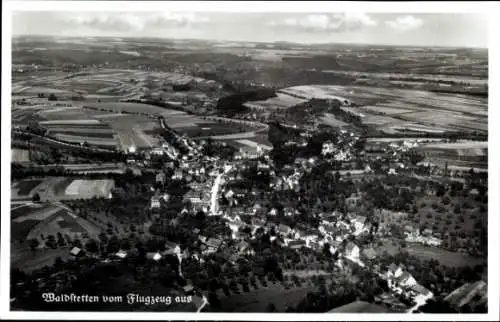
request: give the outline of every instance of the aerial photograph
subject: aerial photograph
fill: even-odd
[[[10,218],[10,252],[10,311],[49,312],[336,313],[464,314],[488,312],[488,19],[477,13],[264,12],[160,11],[17,11],[12,14],[11,64]]]

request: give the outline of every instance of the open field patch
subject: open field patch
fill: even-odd
[[[11,218],[14,219],[18,217],[22,216],[34,211],[39,210],[44,206],[37,204],[26,204],[22,205],[11,205]]]
[[[236,140],[238,143],[246,146],[254,148],[258,148],[258,147],[266,151],[268,151],[272,150],[272,146],[261,144],[252,140],[244,139],[240,139],[242,140]]]
[[[42,268],[45,266],[52,266],[54,263],[56,258],[59,257],[64,261],[66,261],[71,257],[70,252],[71,249],[68,247],[64,247],[56,249],[39,249],[35,251],[29,251],[14,257],[13,255],[11,267],[20,269],[25,272],[30,273],[34,271]]]
[[[294,106],[304,103],[308,101],[308,99],[301,98],[294,96],[288,94],[284,92],[277,92],[275,97],[272,97],[266,100],[257,101],[253,101],[242,104],[250,108],[261,109],[287,109]]]
[[[444,131],[463,131],[467,132],[476,131],[487,133],[487,120],[488,112],[487,99],[458,94],[446,94],[420,90],[399,89],[391,88],[360,86],[314,85],[306,86],[295,86],[279,90],[279,92],[303,99],[336,99],[342,102],[355,104],[356,108],[345,106],[341,108],[345,111],[361,117],[362,122],[380,130],[390,133],[397,133],[401,131],[393,126],[401,126],[402,131],[409,123],[422,126],[421,132],[432,132],[431,128],[438,128]],[[247,102],[251,105],[256,102]],[[397,119],[389,116],[397,116]]]
[[[443,265],[451,267],[459,267],[480,265],[484,263],[484,259],[471,256],[470,255],[458,252],[453,252],[438,248],[419,244],[408,244],[403,250],[411,255],[415,256],[423,260],[429,260],[433,259],[439,261]],[[399,246],[396,246],[389,242],[385,242],[383,246],[380,247],[380,252],[386,251],[392,255],[399,253]]]
[[[94,197],[101,198],[107,198],[112,188],[114,188],[114,180],[110,179],[97,180],[89,179],[77,179],[62,177],[49,177],[43,180],[36,180],[41,182],[32,188],[27,195],[21,195],[19,194],[15,185],[14,184],[11,190],[11,200],[16,201],[23,200],[27,198],[29,202],[34,193],[39,194],[41,202],[48,201],[52,201],[74,199],[89,199]],[[110,167],[108,166],[109,169],[102,169],[98,167],[94,169],[84,168],[80,172],[94,171],[99,172],[118,171],[123,172],[125,168]]]
[[[112,188],[114,188],[114,180],[102,179],[104,180],[83,180],[77,179],[72,182],[66,187],[65,191],[65,195],[74,197],[77,196],[81,198],[104,197],[108,197],[109,194]]]
[[[320,121],[321,123],[335,128],[340,127],[348,126],[348,124],[336,118],[333,114],[329,113],[324,113],[324,115],[320,117]]]
[[[24,215],[13,218],[12,221],[14,223],[21,223],[24,221],[29,220],[42,221],[48,218],[61,209],[57,206],[45,206],[39,209],[33,208],[32,208],[30,212],[28,212]]]
[[[65,134],[61,133],[57,133],[53,135],[57,139],[72,143],[76,143],[81,144],[86,143],[90,145],[108,147],[117,146],[117,141],[111,136],[101,136],[103,135],[91,136],[85,135],[85,136]]]
[[[459,156],[486,156],[488,151],[488,142],[482,141],[472,141],[470,142],[444,143],[433,143],[424,145],[419,148],[419,150],[424,151],[441,151],[449,153],[453,153]]]
[[[93,131],[89,129],[81,131],[79,130],[71,129],[61,130],[58,129],[54,130],[49,130],[48,135],[57,137],[66,141],[73,142],[81,142],[81,140],[86,140],[90,137],[90,140],[101,139],[107,139],[112,140],[114,139],[114,135],[113,131],[105,130],[101,130]]]
[[[18,91],[14,92],[17,94],[28,95],[36,95],[40,93],[42,93],[46,95],[51,94],[73,94],[74,92],[67,90],[54,88],[46,87],[33,86],[29,86],[23,88]]]
[[[29,154],[29,150],[21,149],[11,149],[11,162],[28,162],[30,161]]]
[[[236,310],[239,312],[265,312],[269,304],[274,304],[277,312],[284,312],[287,307],[295,307],[306,295],[308,291],[313,291],[313,288],[309,286],[293,287],[287,290],[281,284],[275,283],[277,284],[272,284],[267,287],[254,290],[240,294],[232,294],[231,296],[221,298],[222,308],[223,312],[233,312]]]
[[[84,124],[91,124],[91,125],[100,123],[100,121],[96,119],[67,119],[65,120],[43,121],[39,122],[42,125],[61,125]]]
[[[44,181],[40,180],[36,179],[37,180],[24,180],[17,183],[14,187],[17,191],[17,195],[23,196],[27,196],[30,195],[31,191],[38,186]]]

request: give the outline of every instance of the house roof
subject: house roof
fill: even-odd
[[[428,294],[432,292],[421,285],[420,284],[416,284],[411,287],[411,289],[418,293],[423,295],[427,295]]]
[[[184,285],[183,289],[185,292],[189,292],[194,290],[194,289],[193,285],[189,284],[185,286]]]
[[[77,247],[73,247],[70,252],[72,255],[77,255],[82,251],[81,249]]]
[[[287,232],[292,229],[291,228],[291,227],[287,225],[281,224],[279,224],[278,229],[279,231],[283,232]]]
[[[388,271],[391,272],[395,272],[398,268],[398,266],[396,264],[392,263],[388,266]]]
[[[367,248],[362,251],[362,254],[369,259],[374,259],[377,255],[377,254],[373,248]]]
[[[161,259],[162,257],[160,253],[156,252],[150,252],[146,253],[146,259],[151,259],[157,261]]]
[[[400,277],[399,275],[399,280],[402,281],[406,281],[410,279],[411,277],[412,279],[412,275],[406,271],[402,273]]]
[[[211,238],[206,241],[206,244],[210,247],[218,248],[222,244],[222,240],[215,238]]]
[[[351,251],[355,249],[356,248],[360,248],[357,245],[352,242],[349,242],[346,247],[347,252],[348,251]]]
[[[126,252],[123,250],[119,250],[115,255],[118,257],[122,258],[122,259],[126,257],[127,256],[127,252]]]
[[[292,241],[287,245],[290,247],[294,248],[298,248],[302,247],[306,245],[305,241],[301,240],[297,240],[295,241],[296,240]]]

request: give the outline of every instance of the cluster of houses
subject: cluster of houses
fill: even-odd
[[[390,290],[398,294],[404,295],[411,298],[418,303],[424,301],[433,297],[433,293],[429,290],[419,284],[416,280],[410,273],[406,271],[402,265],[398,265],[392,263],[382,275],[381,273],[381,277],[387,281],[387,284]]]
[[[406,238],[404,239],[408,242],[419,243],[430,246],[439,246],[442,244],[442,240],[434,236],[432,230],[428,228],[424,229],[421,234],[420,229],[407,225],[404,233]]]

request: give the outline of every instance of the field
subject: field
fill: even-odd
[[[254,109],[264,110],[283,109],[287,109],[294,106],[304,103],[308,101],[308,99],[301,98],[281,92],[277,92],[275,97],[270,98],[266,100],[258,101],[253,101],[244,103],[243,105],[249,108]]]
[[[103,197],[107,197],[110,191],[114,186],[114,181],[106,179],[104,180],[74,180],[66,187],[65,191],[65,195],[70,196],[77,196],[81,198]]]
[[[335,117],[333,114],[329,113],[323,113],[325,114],[321,117],[320,118],[320,122],[324,124],[335,128],[339,128],[347,126],[348,124],[336,118]]]
[[[98,227],[83,219],[78,217],[69,210],[58,205],[54,204],[45,204],[43,205],[24,205],[11,211],[11,231],[12,241],[25,240],[36,238],[40,239],[41,235],[47,236],[52,235],[56,236],[58,232],[64,235],[74,236],[86,233],[90,236],[96,237],[99,232]]]
[[[59,257],[64,261],[67,261],[71,257],[70,252],[71,249],[68,247],[63,247],[56,249],[41,249],[34,251],[29,250],[20,255],[12,254],[11,259],[11,265],[13,268],[17,268],[25,272],[30,273],[33,271],[43,268],[45,266],[52,266],[54,263],[56,258]]]
[[[475,168],[482,169],[487,171],[488,165],[488,142],[482,141],[473,141],[469,142],[445,143],[433,143],[420,146],[417,150],[425,155],[425,162],[444,166],[448,165],[449,170],[468,170],[471,168]]]
[[[343,103],[348,103],[348,99],[342,96],[337,95],[338,93],[335,86],[319,85],[304,85],[300,86],[295,86],[280,90],[279,93],[283,93],[298,98],[305,100],[316,99],[324,99],[333,100],[335,99],[340,101]]]
[[[43,180],[24,180],[13,184],[11,190],[11,201],[24,200],[31,197],[36,193],[40,196],[40,201],[68,200],[69,199],[90,199],[94,197],[101,198],[107,198],[111,190],[114,186],[114,181],[110,179],[108,180],[78,180],[61,177],[50,177]]]
[[[36,187],[41,184],[43,180],[23,180],[17,184],[12,188],[17,189],[17,194],[21,196],[26,196],[30,195],[31,190],[32,190]]]
[[[12,149],[11,152],[11,158],[12,156],[11,162],[28,162],[30,161],[29,156],[29,150],[19,149]]]
[[[261,313],[266,312],[267,306],[271,303],[275,305],[277,312],[284,312],[287,307],[294,307],[304,298],[308,291],[312,291],[314,289],[309,286],[296,287],[286,290],[282,285],[269,283],[268,287],[263,288],[240,294],[232,294],[230,297],[221,297],[222,311],[225,312],[250,312]]]
[[[487,133],[487,118],[488,114],[487,99],[458,94],[448,94],[419,90],[415,90],[362,86],[312,85],[284,88],[280,92],[304,99],[336,99],[344,103],[354,103],[352,107],[341,107],[345,111],[360,116],[362,122],[386,133],[395,134],[410,131],[417,133],[441,133],[447,131],[455,131]],[[320,120],[328,125],[329,120],[323,116]]]
[[[409,244],[408,247],[404,248],[404,251],[423,260],[428,260],[433,259],[439,261],[443,265],[451,267],[456,267],[473,266],[483,264],[484,259],[457,252],[453,252],[434,247],[417,244]],[[387,251],[389,254],[393,255],[399,253],[399,248],[391,243],[387,242],[379,248],[379,252]]]
[[[460,156],[487,156],[488,142],[480,141],[472,141],[470,142],[444,143],[427,144],[421,147],[421,151],[441,151],[449,153],[454,153]]]
[[[330,313],[388,313],[389,311],[383,307],[382,306],[362,301],[357,301],[350,303],[333,309],[328,312]]]

